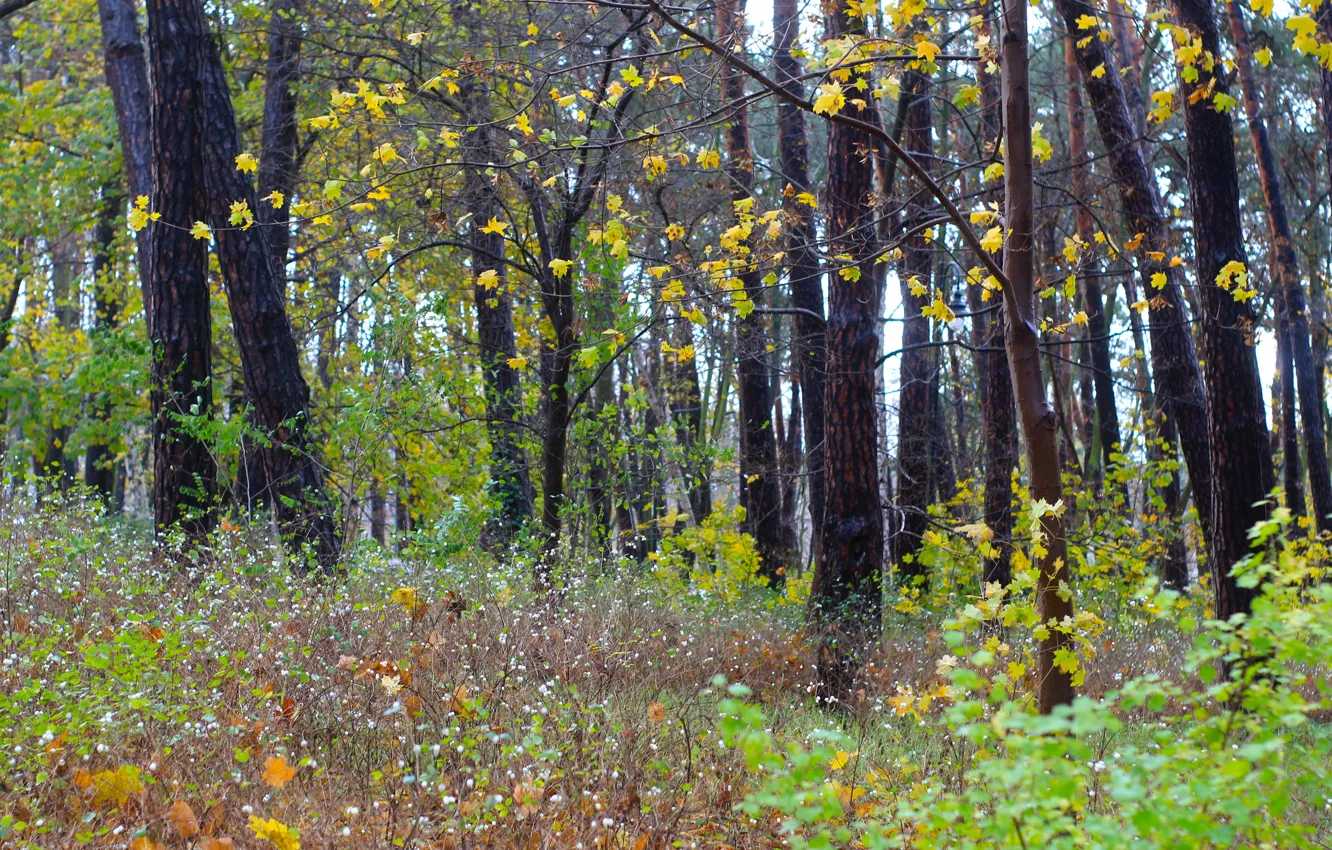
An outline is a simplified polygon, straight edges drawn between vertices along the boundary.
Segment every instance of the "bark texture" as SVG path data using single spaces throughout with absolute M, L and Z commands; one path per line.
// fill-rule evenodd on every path
M 746 524 L 753 537 L 761 560 L 759 571 L 773 586 L 782 583 L 790 556 L 782 543 L 780 474 L 772 415 L 773 403 L 769 342 L 764 313 L 752 312 L 735 320 L 737 368 L 741 424 L 740 469 L 744 487 Z M 728 64 L 721 69 L 721 96 L 729 111 L 725 140 L 731 200 L 738 203 L 753 199 L 754 163 L 750 141 L 743 72 Z M 717 5 L 718 39 L 735 51 L 743 50 L 744 27 L 744 0 L 720 0 Z M 757 266 L 748 261 L 749 239 L 745 237 L 736 248 L 742 262 L 738 275 L 748 297 L 754 305 L 763 305 L 769 300 Z M 737 225 L 753 227 L 753 215 L 737 212 Z
M 825 473 L 827 502 L 821 529 L 825 576 L 817 599 L 809 600 L 818 635 L 818 695 L 823 702 L 844 701 L 850 694 L 857 669 L 881 632 L 883 527 L 876 459 L 878 432 L 875 380 L 878 345 L 873 258 L 875 210 L 869 199 L 875 186 L 872 154 L 877 144 L 867 131 L 832 122 L 828 127 L 827 172 L 825 204 L 830 255 L 849 255 L 860 275 L 832 274 L 829 279 L 829 316 L 826 332 L 828 381 L 825 385 Z M 826 32 L 834 38 L 856 33 L 861 19 L 849 17 L 841 3 L 827 11 Z M 850 83 L 868 75 L 868 67 L 853 72 Z
M 1187 141 L 1189 187 L 1202 315 L 1200 345 L 1206 368 L 1209 431 L 1213 479 L 1209 561 L 1215 594 L 1215 614 L 1220 620 L 1249 609 L 1255 590 L 1238 586 L 1230 574 L 1231 567 L 1248 553 L 1248 529 L 1268 516 L 1267 494 L 1274 482 L 1263 395 L 1252 338 L 1257 318 L 1252 308 L 1216 284 L 1218 276 L 1229 262 L 1246 263 L 1239 203 L 1238 175 L 1232 124 L 1229 115 L 1213 108 L 1213 96 L 1229 89 L 1219 58 L 1213 72 L 1200 67 L 1196 82 L 1179 82 Z M 1212 0 L 1171 0 L 1176 22 L 1200 38 L 1205 51 L 1220 57 L 1219 33 Z M 1198 86 L 1211 87 L 1212 95 L 1187 102 Z
M 1000 19 L 1003 117 L 1005 146 L 1005 223 L 1009 231 L 1004 252 L 1004 271 L 1009 283 L 1004 292 L 1008 315 L 1006 345 L 1015 399 L 1026 447 L 1032 501 L 1055 506 L 1063 497 L 1060 465 L 1056 443 L 1056 417 L 1045 397 L 1036 320 L 1034 287 L 1036 278 L 1033 245 L 1034 198 L 1033 193 L 1027 14 L 1028 4 L 1022 0 L 1009 0 L 1002 6 Z M 1072 601 L 1060 592 L 1060 584 L 1069 581 L 1066 544 L 1062 521 L 1052 508 L 1040 520 L 1043 554 L 1038 560 L 1037 605 L 1042 622 L 1062 622 L 1073 614 Z M 1038 707 L 1043 714 L 1072 701 L 1073 691 L 1071 676 L 1057 667 L 1054 656 L 1068 644 L 1068 633 L 1053 627 L 1038 643 Z
M 1252 49 L 1242 11 L 1236 0 L 1226 0 L 1231 31 L 1236 48 L 1236 64 L 1241 86 L 1251 141 L 1255 152 L 1268 220 L 1271 239 L 1293 372 L 1282 361 L 1283 396 L 1285 384 L 1298 389 L 1298 403 L 1316 527 L 1319 532 L 1332 530 L 1332 478 L 1329 473 L 1323 410 L 1320 390 L 1321 376 L 1316 368 L 1312 350 L 1309 317 L 1274 152 L 1269 136 L 1253 67 Z M 1301 502 L 1290 509 L 1303 512 L 1305 505 Z
M 931 274 L 934 256 L 932 244 L 925 239 L 924 229 L 935 212 L 933 200 L 919 180 L 909 180 L 905 225 L 907 230 L 900 279 L 903 316 L 898 405 L 898 453 L 896 497 L 899 521 L 889 546 L 896 569 L 907 579 L 924 578 L 924 569 L 916 557 L 928 525 L 934 435 L 936 362 L 930 343 L 930 320 L 921 311 L 931 303 Z M 903 79 L 902 89 L 906 102 L 903 143 L 905 149 L 933 176 L 934 161 L 930 80 L 923 75 L 912 71 Z
M 281 531 L 297 552 L 309 545 L 322 571 L 336 567 L 341 540 L 324 483 L 324 472 L 317 457 L 310 416 L 310 396 L 294 334 L 286 312 L 284 274 L 275 264 L 268 237 L 277 227 L 232 225 L 228 222 L 235 203 L 242 202 L 253 212 L 259 205 L 254 187 L 235 162 L 242 150 L 229 89 L 216 42 L 210 37 L 201 45 L 195 82 L 202 97 L 201 123 L 205 132 L 202 156 L 209 211 L 241 362 L 241 370 L 253 424 L 265 435 L 265 444 L 256 448 L 264 487 Z M 200 27 L 205 26 L 200 0 L 187 0 Z
M 154 462 L 153 500 L 155 527 L 162 533 L 178 526 L 192 539 L 202 539 L 215 524 L 216 465 L 209 446 L 182 425 L 181 416 L 213 416 L 211 316 L 206 243 L 190 236 L 191 224 L 204 218 L 208 207 L 203 170 L 203 94 L 197 83 L 201 55 L 211 46 L 196 0 L 148 0 L 148 45 L 153 80 L 151 119 L 152 206 L 162 217 L 150 227 L 148 301 L 151 305 L 149 328 L 153 347 L 151 400 Z

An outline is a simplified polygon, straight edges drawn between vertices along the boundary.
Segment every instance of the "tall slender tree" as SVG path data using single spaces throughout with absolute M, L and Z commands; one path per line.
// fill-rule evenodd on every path
M 800 195 L 812 192 L 805 111 L 784 99 L 777 104 L 777 130 L 780 173 L 783 181 L 783 206 L 787 237 L 787 261 L 793 318 L 791 342 L 792 357 L 801 387 L 809 515 L 814 532 L 812 539 L 815 581 L 822 579 L 821 527 L 826 499 L 824 459 L 826 341 L 823 284 L 812 208 L 800 200 Z M 774 78 L 784 89 L 798 97 L 804 97 L 801 65 L 794 52 L 799 36 L 799 13 L 797 0 L 774 0 Z
M 1121 438 L 1114 389 L 1114 377 L 1110 351 L 1110 334 L 1109 319 L 1105 313 L 1099 270 L 1091 253 L 1095 228 L 1091 210 L 1086 206 L 1090 197 L 1090 167 L 1085 138 L 1085 116 L 1081 94 L 1081 74 L 1077 65 L 1074 37 L 1070 31 L 1065 36 L 1065 55 L 1068 80 L 1069 142 L 1069 156 L 1071 168 L 1071 188 L 1075 201 L 1075 232 L 1087 249 L 1079 264 L 1078 275 L 1088 317 L 1087 334 L 1095 404 L 1095 419 L 1103 469 L 1109 467 L 1113 453 L 1120 451 Z
M 1213 480 L 1224 485 L 1212 487 L 1209 561 L 1215 594 L 1215 613 L 1220 620 L 1248 610 L 1255 590 L 1238 584 L 1229 570 L 1249 552 L 1248 530 L 1268 514 L 1267 494 L 1274 480 L 1262 389 L 1252 337 L 1257 318 L 1250 304 L 1239 297 L 1246 259 L 1239 205 L 1238 173 L 1230 114 L 1217 107 L 1216 97 L 1228 95 L 1228 80 L 1221 63 L 1219 32 L 1212 0 L 1171 0 L 1176 22 L 1201 41 L 1202 49 L 1215 60 L 1202 66 L 1191 83 L 1182 72 L 1180 86 L 1188 153 L 1188 178 L 1198 281 L 1201 297 L 1201 353 L 1206 362 L 1207 404 Z
M 1183 278 L 1179 267 L 1170 263 L 1171 248 L 1169 224 L 1154 177 L 1143 155 L 1116 60 L 1101 37 L 1079 38 L 1075 49 L 1084 87 L 1116 185 L 1126 230 L 1133 234 L 1144 233 L 1136 263 L 1144 293 L 1150 296 L 1151 366 L 1160 419 L 1165 423 L 1158 436 L 1171 442 L 1171 428 L 1176 431 L 1186 462 L 1193 492 L 1207 537 L 1210 526 L 1211 483 L 1212 479 L 1206 391 L 1182 293 Z M 1086 32 L 1080 21 L 1097 18 L 1097 9 L 1085 0 L 1058 0 L 1058 7 L 1067 28 L 1073 32 Z
M 1045 397 L 1035 304 L 1034 208 L 1027 10 L 1026 0 L 1004 0 L 1000 10 L 1002 93 L 1004 133 L 1004 222 L 1008 235 L 1004 248 L 1005 300 L 1007 311 L 1006 346 L 1015 400 L 1025 440 L 1032 501 L 1041 509 L 1039 521 L 1043 554 L 1039 557 L 1036 593 L 1038 609 L 1042 622 L 1062 623 L 1073 614 L 1072 598 L 1062 586 L 1070 581 L 1063 525 L 1055 507 L 1062 501 L 1062 481 L 1056 442 L 1056 418 Z M 1038 705 L 1043 714 L 1072 701 L 1072 677 L 1056 664 L 1056 655 L 1068 645 L 1069 633 L 1054 627 L 1038 643 Z
M 903 314 L 898 403 L 898 469 L 896 494 L 900 525 L 894 530 L 890 548 L 896 569 L 906 578 L 924 578 L 923 566 L 916 558 L 928 526 L 933 434 L 934 391 L 937 367 L 930 341 L 930 320 L 923 311 L 930 305 L 931 272 L 934 261 L 933 245 L 924 232 L 934 216 L 933 199 L 919 179 L 909 181 L 902 266 L 899 274 Z M 934 171 L 931 88 L 928 76 L 912 71 L 903 78 L 902 89 L 905 105 L 904 147 L 932 176 Z
M 340 535 L 324 485 L 324 470 L 317 456 L 310 407 L 310 393 L 286 307 L 285 276 L 268 241 L 272 231 L 283 230 L 286 224 L 252 227 L 242 218 L 239 225 L 231 223 L 239 204 L 253 216 L 260 202 L 254 187 L 241 167 L 242 148 L 228 84 L 216 41 L 210 37 L 203 43 L 195 82 L 202 96 L 200 122 L 206 135 L 201 154 L 210 215 L 240 358 L 247 402 L 252 408 L 253 423 L 264 434 L 258 453 L 263 479 L 281 530 L 298 550 L 309 545 L 323 571 L 334 569 L 339 555 Z M 201 2 L 194 0 L 189 12 L 205 27 Z
M 1235 60 L 1267 214 L 1275 268 L 1278 278 L 1282 316 L 1294 374 L 1283 361 L 1281 365 L 1283 386 L 1297 387 L 1300 418 L 1316 527 L 1320 532 L 1332 530 L 1332 477 L 1329 473 L 1324 421 L 1326 417 L 1318 387 L 1322 379 L 1316 370 L 1311 345 L 1309 318 L 1294 245 L 1272 143 L 1268 131 L 1253 65 L 1253 52 L 1242 10 L 1237 0 L 1227 0 L 1227 10 L 1236 51 Z M 1290 508 L 1303 512 L 1303 502 Z
M 740 412 L 740 471 L 744 486 L 746 524 L 753 536 L 760 558 L 760 572 L 773 584 L 782 583 L 790 554 L 784 550 L 781 526 L 780 474 L 773 422 L 772 375 L 765 313 L 754 311 L 736 318 L 736 349 Z M 737 227 L 753 227 L 753 216 L 739 207 L 752 201 L 754 185 L 754 162 L 750 141 L 744 74 L 735 67 L 725 63 L 721 71 L 721 96 L 728 112 L 725 140 L 730 197 L 736 208 Z M 720 0 L 717 5 L 718 39 L 733 52 L 744 53 L 744 0 Z M 747 258 L 750 240 L 746 235 L 739 246 L 738 276 L 752 305 L 765 305 L 768 297 L 757 266 Z
M 869 201 L 875 186 L 872 154 L 878 141 L 864 129 L 834 121 L 828 128 L 826 195 L 827 239 L 840 268 L 829 276 L 829 312 L 826 341 L 828 381 L 825 385 L 825 473 L 827 502 L 821 529 L 825 576 L 820 585 L 820 596 L 810 602 L 818 636 L 819 695 L 826 701 L 845 699 L 850 693 L 857 668 L 881 632 L 883 528 L 876 457 L 878 441 L 875 377 L 878 349 L 876 302 L 873 268 L 875 207 Z M 826 9 L 825 26 L 829 38 L 864 36 L 864 19 L 850 14 L 847 4 L 839 3 Z M 869 84 L 869 65 L 852 67 L 848 85 Z
M 152 208 L 162 217 L 151 225 L 148 273 L 149 332 L 153 346 L 151 398 L 154 464 L 153 501 L 155 526 L 162 532 L 179 525 L 190 537 L 201 538 L 215 523 L 216 463 L 207 443 L 183 422 L 186 417 L 211 418 L 213 411 L 211 316 L 206 244 L 191 234 L 192 224 L 206 217 L 208 206 L 203 164 L 204 127 L 202 90 L 198 85 L 201 58 L 212 45 L 195 0 L 147 0 L 148 40 L 153 87 L 150 131 L 153 175 Z

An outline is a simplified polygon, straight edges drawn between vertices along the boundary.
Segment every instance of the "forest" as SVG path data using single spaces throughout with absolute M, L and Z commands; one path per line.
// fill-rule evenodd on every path
M 1327 395 L 1332 303 L 1332 3 L 1311 0 L 401 0 L 0 0 L 0 754 L 0 848 L 492 848 L 610 850 L 809 848 L 1326 848 L 1332 845 L 1332 424 Z

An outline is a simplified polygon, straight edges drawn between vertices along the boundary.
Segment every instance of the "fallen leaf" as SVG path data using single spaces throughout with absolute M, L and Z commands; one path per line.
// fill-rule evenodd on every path
M 655 725 L 659 725 L 663 723 L 665 719 L 665 708 L 663 704 L 659 702 L 652 702 L 648 708 L 648 720 Z
M 168 811 L 167 817 L 175 826 L 179 835 L 183 839 L 188 839 L 199 833 L 199 823 L 190 805 L 185 800 L 177 800 Z
M 272 788 L 281 788 L 291 780 L 296 774 L 296 769 L 288 764 L 284 756 L 279 755 L 267 758 L 264 763 L 264 769 L 262 773 L 262 780 Z

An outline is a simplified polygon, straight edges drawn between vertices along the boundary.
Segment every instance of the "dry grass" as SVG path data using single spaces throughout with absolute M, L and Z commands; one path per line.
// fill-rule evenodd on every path
M 751 600 L 722 604 L 673 599 L 633 574 L 577 580 L 557 606 L 529 597 L 523 566 L 497 567 L 465 554 L 440 562 L 391 560 L 378 550 L 364 550 L 346 581 L 320 583 L 292 578 L 267 540 L 231 526 L 184 572 L 152 555 L 141 530 L 104 520 L 80 504 L 36 512 L 10 504 L 0 511 L 4 644 L 0 689 L 0 741 L 10 753 L 0 799 L 9 817 L 0 841 L 5 846 L 192 846 L 281 847 L 281 838 L 261 841 L 250 828 L 254 816 L 298 829 L 302 847 L 761 847 L 780 842 L 775 823 L 754 821 L 733 809 L 747 787 L 739 758 L 720 742 L 712 680 L 719 674 L 752 687 L 782 736 L 800 739 L 818 727 L 842 723 L 861 743 L 861 757 L 960 784 L 964 759 L 948 736 L 895 708 L 894 698 L 937 685 L 936 660 L 946 652 L 937 627 L 895 627 L 849 714 L 833 719 L 812 707 L 812 657 L 798 630 L 798 612 L 768 610 Z M 1183 647 L 1148 633 L 1108 640 L 1091 691 L 1114 685 L 1113 672 L 1167 671 Z M 123 795 L 115 783 L 123 766 L 142 771 Z M 200 825 L 193 830 L 181 801 Z

